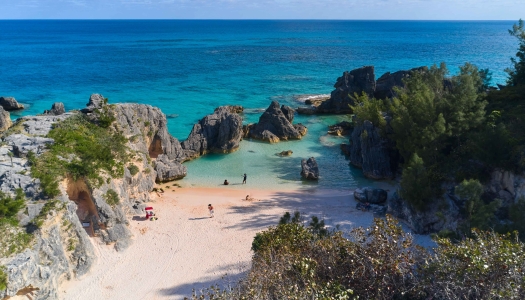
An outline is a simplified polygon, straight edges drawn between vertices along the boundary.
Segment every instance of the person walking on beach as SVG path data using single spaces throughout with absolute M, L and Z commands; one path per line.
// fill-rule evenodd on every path
M 214 209 L 212 205 L 210 204 L 209 203 L 208 208 L 210 216 L 210 218 L 213 218 L 214 216 Z
M 246 182 L 247 176 L 245 172 L 243 176 L 243 180 L 242 184 L 246 184 Z

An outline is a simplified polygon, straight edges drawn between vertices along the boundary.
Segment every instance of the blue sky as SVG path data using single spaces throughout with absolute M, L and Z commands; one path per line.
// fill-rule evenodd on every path
M 525 0 L 0 0 L 0 19 L 147 19 L 382 19 L 439 20 L 517 20 L 525 17 Z

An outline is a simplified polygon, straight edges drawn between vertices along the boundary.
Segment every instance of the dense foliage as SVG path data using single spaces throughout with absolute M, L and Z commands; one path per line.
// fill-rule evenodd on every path
M 525 245 L 517 240 L 516 236 L 474 231 L 471 237 L 454 244 L 447 239 L 438 239 L 436 247 L 430 251 L 414 245 L 411 235 L 404 232 L 392 217 L 387 215 L 386 219 L 376 219 L 370 228 L 356 228 L 346 235 L 339 231 L 329 231 L 325 234 L 317 234 L 311 224 L 307 227 L 300 222 L 282 222 L 278 225 L 258 234 L 254 241 L 257 246 L 252 261 L 252 268 L 237 286 L 230 286 L 224 289 L 217 286 L 193 294 L 193 299 L 429 299 L 433 297 L 440 299 L 522 299 L 525 295 Z
M 68 176 L 74 180 L 83 179 L 90 185 L 99 187 L 104 181 L 102 175 L 113 177 L 122 176 L 128 157 L 126 144 L 127 140 L 124 136 L 110 127 L 102 127 L 91 122 L 83 115 L 78 115 L 69 118 L 55 125 L 47 136 L 55 140 L 50 149 L 38 158 L 30 153 L 29 158 L 31 163 L 33 176 L 40 180 L 43 192 L 49 197 L 53 197 L 59 194 L 58 181 Z
M 516 54 L 516 58 L 510 58 L 513 65 L 513 68 L 507 69 L 508 75 L 509 73 L 508 85 L 513 86 L 521 85 L 525 85 L 525 26 L 524 21 L 520 19 L 518 23 L 514 25 L 512 29 L 508 31 L 511 35 L 517 38 L 519 42 L 519 46 L 518 51 Z

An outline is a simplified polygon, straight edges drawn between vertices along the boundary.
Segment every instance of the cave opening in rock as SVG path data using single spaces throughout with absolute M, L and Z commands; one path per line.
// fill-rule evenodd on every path
M 157 155 L 163 154 L 162 144 L 161 139 L 157 136 L 159 135 L 155 135 L 149 147 L 149 154 L 150 158 L 155 159 L 159 156 Z
M 100 220 L 97 209 L 94 203 L 89 190 L 87 186 L 84 181 L 79 180 L 75 182 L 69 179 L 68 184 L 67 192 L 69 199 L 77 204 L 77 208 L 76 213 L 83 227 L 90 236 L 95 236 L 95 232 L 100 228 Z

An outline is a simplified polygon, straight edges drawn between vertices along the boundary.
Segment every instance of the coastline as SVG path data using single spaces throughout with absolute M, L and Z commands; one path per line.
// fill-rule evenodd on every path
M 338 224 L 343 231 L 356 226 L 369 226 L 373 219 L 373 213 L 356 210 L 351 191 L 329 190 L 268 190 L 252 189 L 248 184 L 246 190 L 227 188 L 178 188 L 167 190 L 160 197 L 152 195 L 155 201 L 147 204 L 153 206 L 159 219 L 155 221 L 145 221 L 142 215 L 136 215 L 130 218 L 130 229 L 133 235 L 133 244 L 123 252 L 114 251 L 113 245 L 106 245 L 96 238 L 90 239 L 96 249 L 98 260 L 89 273 L 79 278 L 64 282 L 60 285 L 59 294 L 62 299 L 181 299 L 191 294 L 193 288 L 200 289 L 216 284 L 233 284 L 249 269 L 252 254 L 250 249 L 252 240 L 256 233 L 277 224 L 281 216 L 287 211 L 301 211 L 306 222 L 312 214 L 324 218 L 330 228 Z M 206 207 L 210 202 L 215 208 L 215 218 L 209 218 Z M 254 200 L 245 201 L 247 192 Z

